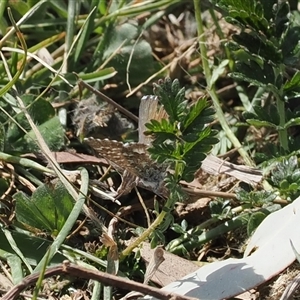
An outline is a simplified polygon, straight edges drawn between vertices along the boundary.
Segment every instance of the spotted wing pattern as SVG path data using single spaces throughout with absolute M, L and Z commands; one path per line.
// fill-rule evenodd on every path
M 132 182 L 137 181 L 139 185 L 160 194 L 163 193 L 163 182 L 166 172 L 167 166 L 163 164 L 158 164 L 152 160 L 147 151 L 147 148 L 151 143 L 152 138 L 144 135 L 144 131 L 146 130 L 145 123 L 149 122 L 152 119 L 160 119 L 166 116 L 166 114 L 163 108 L 158 106 L 158 100 L 156 96 L 150 95 L 152 96 L 144 96 L 141 100 L 139 112 L 139 143 L 123 143 L 115 140 L 87 138 L 83 140 L 95 151 L 97 156 L 104 157 L 125 179 L 125 172 L 132 178 L 124 183 L 123 181 L 121 190 L 126 189 L 126 186 L 131 186 Z M 139 178 L 137 180 L 133 178 Z
M 103 157 L 121 174 L 126 171 L 139 178 L 145 181 L 152 182 L 159 182 L 163 180 L 163 177 L 167 167 L 163 165 L 159 165 L 151 159 L 147 151 L 147 147 L 145 144 L 135 143 L 123 143 L 118 141 L 106 139 L 102 139 L 86 138 L 85 141 L 96 153 L 99 156 Z

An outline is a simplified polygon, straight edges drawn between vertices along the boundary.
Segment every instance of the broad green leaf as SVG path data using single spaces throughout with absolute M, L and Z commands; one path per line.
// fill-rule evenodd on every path
M 16 255 L 11 254 L 7 256 L 7 262 L 9 266 L 13 281 L 14 284 L 18 284 L 23 280 L 24 276 L 24 271 L 22 266 L 22 262 L 20 258 Z
M 34 266 L 38 264 L 38 263 L 47 251 L 49 246 L 51 245 L 51 242 L 45 239 L 31 235 L 27 232 L 19 232 L 12 230 L 11 233 L 19 249 L 23 255 L 29 263 L 29 264 Z M 0 257 L 7 260 L 7 256 L 11 254 L 15 255 L 15 251 L 11 247 L 8 241 L 2 230 L 0 230 Z M 65 260 L 65 256 L 57 252 L 51 261 L 49 265 L 56 265 L 64 260 Z
M 250 217 L 247 226 L 247 230 L 248 236 L 252 236 L 251 235 L 261 223 L 265 218 L 266 216 L 266 214 L 260 211 L 258 212 L 254 212 Z
M 59 150 L 64 144 L 64 130 L 58 119 L 55 115 L 55 112 L 51 104 L 43 99 L 36 101 L 34 95 L 26 95 L 22 97 L 22 99 L 26 105 L 29 105 L 28 110 L 34 122 L 35 122 L 47 143 L 53 151 Z M 18 124 L 13 123 L 9 126 L 6 134 L 5 149 L 8 152 L 12 150 L 16 151 L 27 152 L 36 151 L 38 148 L 35 141 L 35 136 L 24 114 L 23 113 L 18 115 L 15 119 Z M 21 129 L 28 130 L 25 132 Z
M 15 14 L 19 14 L 20 17 L 26 14 L 30 8 L 28 4 L 25 2 L 21 0 L 17 0 L 13 1 L 9 1 L 9 7 L 11 7 Z
M 158 65 L 153 60 L 151 47 L 148 42 L 144 40 L 140 40 L 136 43 L 132 43 L 133 40 L 137 39 L 141 30 L 137 23 L 131 23 L 125 22 L 124 24 L 113 27 L 105 43 L 106 48 L 103 53 L 103 60 L 110 59 L 109 65 L 118 71 L 118 73 L 115 78 L 116 81 L 125 82 L 126 80 L 126 76 L 129 76 L 129 81 L 132 86 L 138 85 L 141 82 L 146 79 L 157 70 Z M 102 56 L 102 53 L 98 54 Z
M 64 134 L 64 130 L 60 122 L 58 117 L 53 117 L 37 127 L 44 138 L 44 139 L 47 144 L 52 151 L 56 151 L 60 150 L 65 143 Z M 20 138 L 16 140 L 12 143 L 10 142 L 6 144 L 6 150 L 11 150 L 23 152 L 33 152 L 39 149 L 37 145 L 35 135 L 33 130 L 30 131 Z
M 40 230 L 45 231 L 54 235 L 61 230 L 73 207 L 73 202 L 72 198 L 68 193 L 62 184 L 59 182 L 50 187 L 46 185 L 41 186 L 36 189 L 31 198 L 27 196 L 22 192 L 18 192 L 14 197 L 16 204 L 16 219 L 21 223 Z

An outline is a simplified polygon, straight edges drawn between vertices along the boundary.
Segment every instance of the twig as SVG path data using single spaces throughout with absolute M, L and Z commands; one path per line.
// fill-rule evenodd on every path
M 128 290 L 133 290 L 156 297 L 163 300 L 171 299 L 174 300 L 194 300 L 197 298 L 188 297 L 165 291 L 150 286 L 113 275 L 103 272 L 97 270 L 93 270 L 86 268 L 73 264 L 68 261 L 65 261 L 61 264 L 63 265 L 51 267 L 46 270 L 44 274 L 44 278 L 51 277 L 51 276 L 64 274 L 65 275 L 71 275 L 76 277 L 95 280 L 100 282 L 104 284 Z M 34 273 L 24 278 L 20 283 L 16 285 L 9 291 L 3 296 L 2 300 L 12 300 L 16 299 L 24 289 L 31 285 L 35 284 L 39 277 L 39 273 Z

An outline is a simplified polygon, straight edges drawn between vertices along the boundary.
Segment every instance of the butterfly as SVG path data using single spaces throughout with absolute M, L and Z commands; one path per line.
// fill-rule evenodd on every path
M 147 149 L 151 143 L 151 137 L 145 135 L 144 133 L 146 129 L 145 124 L 152 119 L 158 120 L 167 117 L 166 113 L 163 108 L 158 105 L 158 98 L 153 95 L 148 95 L 143 97 L 142 97 L 139 109 L 139 127 L 138 129 L 139 139 L 138 143 L 123 143 L 119 141 L 104 139 L 85 138 L 84 142 L 90 146 L 95 151 L 97 156 L 104 157 L 121 175 L 122 173 L 123 182 L 119 189 L 122 194 L 129 192 L 135 185 L 137 185 L 150 190 L 158 194 L 161 194 L 163 190 L 163 181 L 166 175 L 167 167 L 165 164 L 159 164 L 151 159 Z

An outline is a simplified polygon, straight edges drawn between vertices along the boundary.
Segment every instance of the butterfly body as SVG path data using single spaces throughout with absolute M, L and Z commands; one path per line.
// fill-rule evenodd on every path
M 142 187 L 153 191 L 157 193 L 161 188 L 166 172 L 166 166 L 163 164 L 158 164 L 152 160 L 147 151 L 147 145 L 140 143 L 123 143 L 115 140 L 103 139 L 85 138 L 84 141 L 95 151 L 97 156 L 104 157 L 120 174 L 129 173 L 135 179 L 132 181 L 137 181 Z

